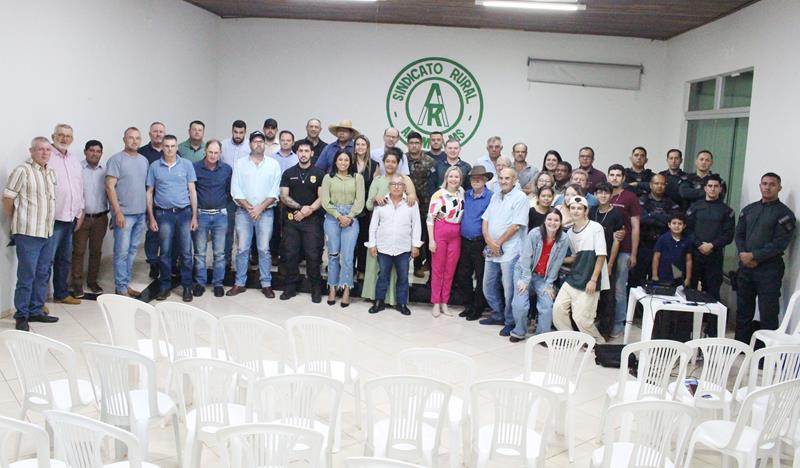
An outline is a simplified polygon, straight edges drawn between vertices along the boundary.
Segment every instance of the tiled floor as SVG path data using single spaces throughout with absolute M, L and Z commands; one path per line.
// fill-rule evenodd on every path
M 415 346 L 435 346 L 472 356 L 477 364 L 477 379 L 513 378 L 522 372 L 524 343 L 514 344 L 497 335 L 499 327 L 483 326 L 457 318 L 431 317 L 428 305 L 411 304 L 412 316 L 406 317 L 390 309 L 373 316 L 367 313 L 368 304 L 356 298 L 350 308 L 311 303 L 309 296 L 302 294 L 288 301 L 267 300 L 255 289 L 233 298 L 216 298 L 207 293 L 192 303 L 217 316 L 232 314 L 254 315 L 278 324 L 295 315 L 314 315 L 333 319 L 352 327 L 357 337 L 355 360 L 365 380 L 395 373 L 397 353 L 402 349 Z M 600 368 L 591 362 L 586 370 L 576 398 L 577 403 L 576 458 L 573 464 L 569 463 L 564 439 L 557 436 L 548 448 L 546 467 L 588 467 L 592 451 L 598 447 L 597 437 L 606 388 L 617 380 L 618 370 Z M 84 301 L 78 306 L 49 305 L 52 313 L 60 317 L 60 323 L 53 325 L 33 324 L 32 331 L 62 341 L 74 347 L 85 341 L 108 342 L 108 336 L 95 301 Z M 18 416 L 20 391 L 16 374 L 7 352 L 3 350 L 0 355 L 0 415 Z M 354 424 L 352 394 L 346 393 L 344 400 L 344 431 L 341 450 L 334 455 L 334 466 L 342 467 L 344 458 L 363 454 L 364 438 Z M 163 468 L 177 466 L 172 427 L 161 428 L 156 425 L 151 428 L 150 460 Z M 701 452 L 692 463 L 693 468 L 720 466 L 720 459 L 709 452 Z M 204 449 L 202 467 L 222 466 L 215 449 Z M 146 286 L 145 266 L 137 263 L 137 270 L 140 274 L 133 286 L 137 288 Z M 1 329 L 13 328 L 13 320 L 3 320 L 0 324 Z M 53 362 L 53 373 L 64 373 L 60 363 Z M 443 451 L 439 466 L 447 466 L 448 457 Z M 177 288 L 169 300 L 180 301 Z M 93 410 L 86 410 L 87 415 L 97 416 Z M 449 437 L 445 436 L 441 439 L 446 447 Z M 102 286 L 112 289 L 107 280 Z M 41 422 L 41 418 L 33 417 L 34 421 Z

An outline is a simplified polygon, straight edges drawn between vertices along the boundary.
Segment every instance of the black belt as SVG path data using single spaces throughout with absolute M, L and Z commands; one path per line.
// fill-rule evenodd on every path
M 88 218 L 98 218 L 104 216 L 106 216 L 109 212 L 109 210 L 107 210 L 102 212 L 93 214 L 85 214 L 84 216 Z
M 472 242 L 479 241 L 484 241 L 483 237 L 481 236 L 477 236 L 473 238 L 470 238 L 462 236 L 462 239 L 468 241 Z
M 184 206 L 186 207 L 176 208 L 166 208 L 156 207 L 157 210 L 161 210 L 162 211 L 176 213 L 181 212 L 189 208 L 189 206 Z

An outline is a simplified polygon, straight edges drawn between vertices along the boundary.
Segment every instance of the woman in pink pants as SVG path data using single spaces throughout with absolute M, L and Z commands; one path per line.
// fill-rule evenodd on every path
M 441 314 L 452 316 L 447 305 L 449 300 L 453 278 L 459 258 L 461 241 L 460 226 L 464 208 L 464 191 L 462 187 L 462 172 L 456 165 L 446 171 L 442 186 L 431 198 L 427 219 L 427 226 L 429 237 L 429 249 L 432 254 L 431 289 L 432 316 L 437 317 Z

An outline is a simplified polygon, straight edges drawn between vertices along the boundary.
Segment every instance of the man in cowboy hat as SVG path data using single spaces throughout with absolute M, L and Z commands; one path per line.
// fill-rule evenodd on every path
M 482 289 L 484 265 L 483 251 L 485 247 L 485 242 L 482 235 L 482 216 L 488 206 L 493 194 L 485 185 L 494 175 L 483 166 L 477 165 L 469 171 L 469 182 L 471 186 L 465 193 L 464 206 L 464 212 L 461 223 L 461 246 L 459 259 L 455 277 L 455 287 L 461 292 L 456 296 L 463 298 L 464 311 L 458 315 L 471 321 L 479 319 L 487 304 Z M 473 272 L 475 276 L 475 285 L 473 289 Z
M 315 165 L 326 173 L 329 172 L 333 164 L 336 153 L 341 150 L 346 150 L 353 154 L 353 140 L 361 133 L 354 127 L 350 119 L 345 119 L 329 126 L 329 130 L 338 140 L 327 145 L 320 155 Z

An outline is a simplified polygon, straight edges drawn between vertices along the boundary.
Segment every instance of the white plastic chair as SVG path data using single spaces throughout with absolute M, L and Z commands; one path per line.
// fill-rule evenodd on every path
M 762 348 L 752 353 L 747 366 L 743 365 L 737 377 L 735 388 L 735 398 L 740 404 L 750 392 L 779 383 L 800 378 L 800 344 L 797 345 L 779 345 Z
M 475 380 L 475 363 L 471 357 L 448 350 L 437 348 L 407 348 L 398 354 L 398 372 L 402 375 L 415 375 L 435 379 L 450 384 L 452 389 L 447 411 L 447 416 L 449 424 L 450 444 L 449 448 L 451 468 L 457 468 L 461 465 L 460 461 L 459 452 L 465 453 L 467 448 L 469 388 Z M 441 402 L 434 396 L 430 402 L 432 407 L 424 413 L 426 418 L 435 419 L 441 409 Z M 460 393 L 454 390 L 459 387 L 463 390 Z
M 316 431 L 297 427 L 279 424 L 252 423 L 221 428 L 217 433 L 217 438 L 223 449 L 223 458 L 225 465 L 231 468 L 288 468 L 296 457 L 296 447 L 301 446 L 306 447 L 309 454 L 306 466 L 316 468 L 320 466 L 320 454 L 322 443 L 322 436 Z
M 353 386 L 354 404 L 356 427 L 361 427 L 361 389 L 360 374 L 357 368 L 352 365 L 352 350 L 356 340 L 352 329 L 340 323 L 324 318 L 309 316 L 299 316 L 287 319 L 286 326 L 295 365 L 295 372 L 323 375 L 336 379 L 344 384 Z M 337 428 L 334 446 L 338 448 L 342 426 L 340 417 Z
M 41 412 L 52 409 L 70 411 L 93 405 L 95 400 L 95 391 L 89 381 L 77 378 L 77 355 L 71 347 L 56 340 L 32 333 L 14 330 L 8 330 L 0 333 L 0 342 L 4 343 L 10 354 L 20 383 L 22 394 L 22 404 L 18 419 L 25 421 L 28 411 Z M 66 370 L 66 376 L 61 378 L 48 373 L 48 361 L 52 361 L 55 356 Z M 20 454 L 18 445 L 15 457 Z
M 371 380 L 365 383 L 365 396 L 367 405 L 366 418 L 366 429 L 365 456 L 385 457 L 410 461 L 423 460 L 425 465 L 432 468 L 436 466 L 442 431 L 445 424 L 451 388 L 448 384 L 430 378 L 417 376 L 389 376 Z M 430 411 L 432 407 L 431 401 L 438 401 L 440 409 L 434 420 L 425 417 L 426 410 Z M 388 403 L 388 417 L 379 419 L 378 403 Z
M 525 365 L 523 373 L 518 379 L 549 389 L 557 395 L 561 404 L 559 408 L 559 415 L 555 419 L 563 421 L 563 431 L 567 439 L 568 453 L 570 462 L 574 462 L 574 450 L 575 444 L 574 437 L 575 429 L 573 397 L 579 385 L 584 367 L 591 357 L 596 341 L 593 337 L 585 333 L 573 331 L 557 331 L 539 334 L 531 337 L 526 341 L 525 352 Z M 547 359 L 543 370 L 534 370 L 535 353 L 542 350 L 540 343 L 546 343 Z
M 56 460 L 50 458 L 49 437 L 46 431 L 38 426 L 30 423 L 11 418 L 0 416 L 0 467 L 7 468 L 66 468 L 63 462 Z M 4 448 L 9 438 L 15 434 L 20 438 L 24 436 L 33 441 L 35 450 L 35 458 L 20 460 L 11 463 L 5 456 Z
M 156 305 L 168 347 L 170 362 L 183 358 L 195 357 L 206 358 L 224 358 L 224 353 L 219 353 L 218 346 L 218 319 L 210 313 L 190 305 L 177 302 L 162 302 Z
M 56 457 L 64 460 L 69 468 L 157 468 L 157 465 L 143 461 L 140 455 L 141 451 L 136 437 L 129 432 L 105 423 L 78 414 L 59 411 L 46 411 L 45 416 L 54 433 L 54 442 Z M 127 446 L 128 460 L 109 463 L 104 463 L 102 452 L 105 440 L 110 438 Z
M 149 423 L 154 420 L 162 420 L 167 417 L 171 416 L 174 433 L 178 464 L 181 465 L 180 438 L 176 404 L 170 396 L 157 390 L 155 361 L 139 352 L 121 347 L 92 343 L 82 343 L 81 348 L 87 362 L 93 384 L 101 389 L 99 397 L 100 417 L 102 421 L 131 431 L 138 437 L 142 459 L 148 459 L 149 435 Z M 135 379 L 137 373 L 139 378 Z
M 558 404 L 558 396 L 552 391 L 530 383 L 513 380 L 488 380 L 474 383 L 470 389 L 471 433 L 471 457 L 473 462 L 468 465 L 483 468 L 491 461 L 510 463 L 532 467 L 545 467 L 546 449 L 554 427 L 554 418 Z
M 110 343 L 115 346 L 119 346 L 135 350 L 152 359 L 157 360 L 167 357 L 169 353 L 166 342 L 160 339 L 160 324 L 156 308 L 140 300 L 114 294 L 103 294 L 97 297 L 97 303 L 103 316 L 110 339 Z M 136 321 L 138 315 L 146 316 L 149 327 L 149 335 L 144 338 L 139 338 Z
M 345 460 L 345 468 L 426 468 L 424 466 L 407 462 L 389 459 L 373 457 L 350 457 Z
M 774 468 L 780 466 L 781 439 L 789 434 L 794 425 L 797 404 L 800 397 L 800 380 L 791 380 L 751 392 L 745 399 L 736 421 L 713 420 L 700 423 L 693 432 L 687 457 L 687 467 L 690 466 L 695 448 L 699 444 L 723 454 L 724 465 L 727 465 L 727 457 L 734 457 L 739 468 L 755 468 L 758 459 L 772 456 Z M 754 409 L 759 404 L 764 405 L 763 420 Z
M 669 401 L 642 401 L 614 405 L 609 408 L 607 422 L 603 432 L 603 445 L 592 453 L 591 468 L 616 468 L 620 467 L 659 468 L 679 466 L 686 447 L 692 425 L 697 415 L 697 410 L 681 403 Z M 624 419 L 629 426 L 629 430 L 622 430 L 611 422 Z
M 243 365 L 253 370 L 257 377 L 267 377 L 286 373 L 287 369 L 286 365 L 289 345 L 287 332 L 284 328 L 263 319 L 241 315 L 230 315 L 218 319 L 219 327 L 222 337 L 225 351 L 229 360 Z
M 254 412 L 259 422 L 283 424 L 315 431 L 322 436 L 321 447 L 325 457 L 325 466 L 332 468 L 332 459 L 333 443 L 337 429 L 336 425 L 339 415 L 343 387 L 342 383 L 329 377 L 309 374 L 293 374 L 269 377 L 257 380 L 254 389 Z
M 188 460 L 188 467 L 201 467 L 202 445 L 211 445 L 216 442 L 216 433 L 221 427 L 250 423 L 252 419 L 252 392 L 255 376 L 251 370 L 238 364 L 217 359 L 205 358 L 183 358 L 173 364 L 178 385 L 180 401 L 187 432 L 184 459 Z M 187 408 L 186 392 L 184 388 L 187 380 L 191 387 L 192 393 L 192 409 Z M 237 396 L 242 386 L 246 387 L 244 404 L 237 402 Z
M 681 402 L 700 409 L 721 410 L 723 419 L 729 420 L 731 416 L 731 407 L 734 400 L 735 385 L 729 389 L 729 378 L 735 364 L 739 361 L 742 366 L 746 365 L 752 352 L 747 344 L 729 338 L 705 338 L 690 341 L 686 343 L 692 350 L 692 355 L 696 354 L 694 350 L 699 349 L 703 357 L 703 366 L 694 395 L 681 380 L 670 383 L 670 393 L 674 393 Z
M 787 334 L 791 322 L 794 315 L 800 307 L 800 290 L 794 292 L 790 298 L 784 317 L 776 330 L 758 330 L 753 333 L 751 337 L 750 345 L 754 350 L 757 341 L 763 342 L 765 346 L 797 344 L 800 344 L 800 321 L 799 319 L 790 334 Z

